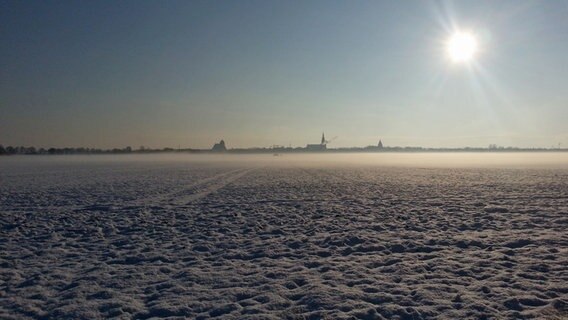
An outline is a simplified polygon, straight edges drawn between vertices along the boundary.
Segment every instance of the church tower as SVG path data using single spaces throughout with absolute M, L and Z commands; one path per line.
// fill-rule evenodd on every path
M 383 144 L 381 140 L 379 140 L 378 147 L 379 149 L 383 149 Z
M 322 131 L 321 145 L 327 144 L 326 143 L 325 137 L 323 132 Z

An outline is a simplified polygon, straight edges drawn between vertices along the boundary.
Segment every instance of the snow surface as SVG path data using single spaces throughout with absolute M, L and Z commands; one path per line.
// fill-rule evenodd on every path
M 502 160 L 497 156 L 474 167 L 466 160 L 484 155 L 442 155 L 382 155 L 357 157 L 357 155 L 208 157 L 204 156 L 125 156 L 9 157 L 0 159 L 0 319 L 196 318 L 253 319 L 520 319 L 525 318 L 568 319 L 568 168 L 562 159 L 535 161 Z

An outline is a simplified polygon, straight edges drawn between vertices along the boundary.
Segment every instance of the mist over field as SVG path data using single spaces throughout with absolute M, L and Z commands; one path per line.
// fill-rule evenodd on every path
M 0 158 L 0 319 L 196 318 L 249 319 L 450 319 L 461 318 L 560 319 L 568 316 L 568 165 L 566 153 L 388 153 L 380 154 L 192 155 L 17 156 Z
M 283 154 L 181 154 L 174 153 L 166 154 L 100 155 L 45 156 L 21 156 L 2 159 L 0 165 L 10 169 L 24 166 L 28 171 L 38 166 L 91 165 L 120 165 L 133 166 L 146 164 L 155 165 L 166 165 L 171 164 L 184 165 L 190 165 L 198 163 L 207 163 L 223 165 L 267 166 L 296 167 L 308 166 L 325 167 L 333 166 L 410 167 L 457 168 L 539 168 L 564 169 L 568 168 L 568 153 L 563 152 L 410 152 L 394 152 L 390 153 L 337 153 L 325 154 L 319 153 Z

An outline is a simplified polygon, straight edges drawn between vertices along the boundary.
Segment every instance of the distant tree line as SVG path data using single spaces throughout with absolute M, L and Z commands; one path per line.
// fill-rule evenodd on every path
M 128 153 L 132 152 L 132 148 L 128 147 L 121 149 L 116 148 L 107 150 L 94 148 L 85 148 L 81 147 L 77 148 L 72 148 L 68 147 L 62 148 L 42 148 L 18 146 L 15 147 L 11 146 L 3 147 L 5 146 L 0 145 L 0 155 L 10 155 L 23 154 L 27 155 L 44 154 L 85 154 L 108 153 Z
M 191 149 L 177 149 L 171 148 L 153 149 L 142 146 L 135 150 L 129 146 L 122 148 L 105 149 L 77 147 L 77 148 L 70 147 L 60 148 L 42 148 L 18 146 L 6 146 L 0 145 L 0 155 L 59 155 L 82 154 L 117 154 L 140 153 L 174 152 L 179 151 L 191 152 L 192 151 L 198 151 Z
M 180 149 L 168 148 L 154 149 L 141 146 L 137 149 L 134 149 L 129 146 L 122 148 L 105 149 L 77 147 L 77 148 L 68 147 L 64 148 L 42 148 L 18 146 L 17 147 L 9 146 L 5 147 L 0 144 L 0 155 L 62 155 L 85 154 L 119 154 L 142 153 L 159 153 L 178 152 L 201 153 L 211 152 L 211 150 L 201 149 L 189 149 L 191 148 Z M 332 153 L 343 152 L 463 152 L 497 152 L 502 151 L 506 152 L 523 151 L 568 151 L 566 148 L 529 148 L 503 147 L 492 144 L 485 148 L 477 147 L 451 148 L 435 148 L 413 147 L 390 147 L 378 148 L 377 146 L 357 147 L 329 149 L 320 152 Z M 298 147 L 297 148 L 276 146 L 271 148 L 261 148 L 231 149 L 226 151 L 232 153 L 286 153 L 309 152 L 306 148 Z

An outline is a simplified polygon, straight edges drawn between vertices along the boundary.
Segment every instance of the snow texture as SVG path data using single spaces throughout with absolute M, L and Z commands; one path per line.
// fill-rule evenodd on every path
M 10 160 L 0 164 L 0 319 L 196 318 L 253 319 L 564 319 L 568 318 L 568 170 L 559 168 L 451 168 L 389 167 L 377 165 L 310 165 L 267 159 L 260 161 L 72 161 Z

